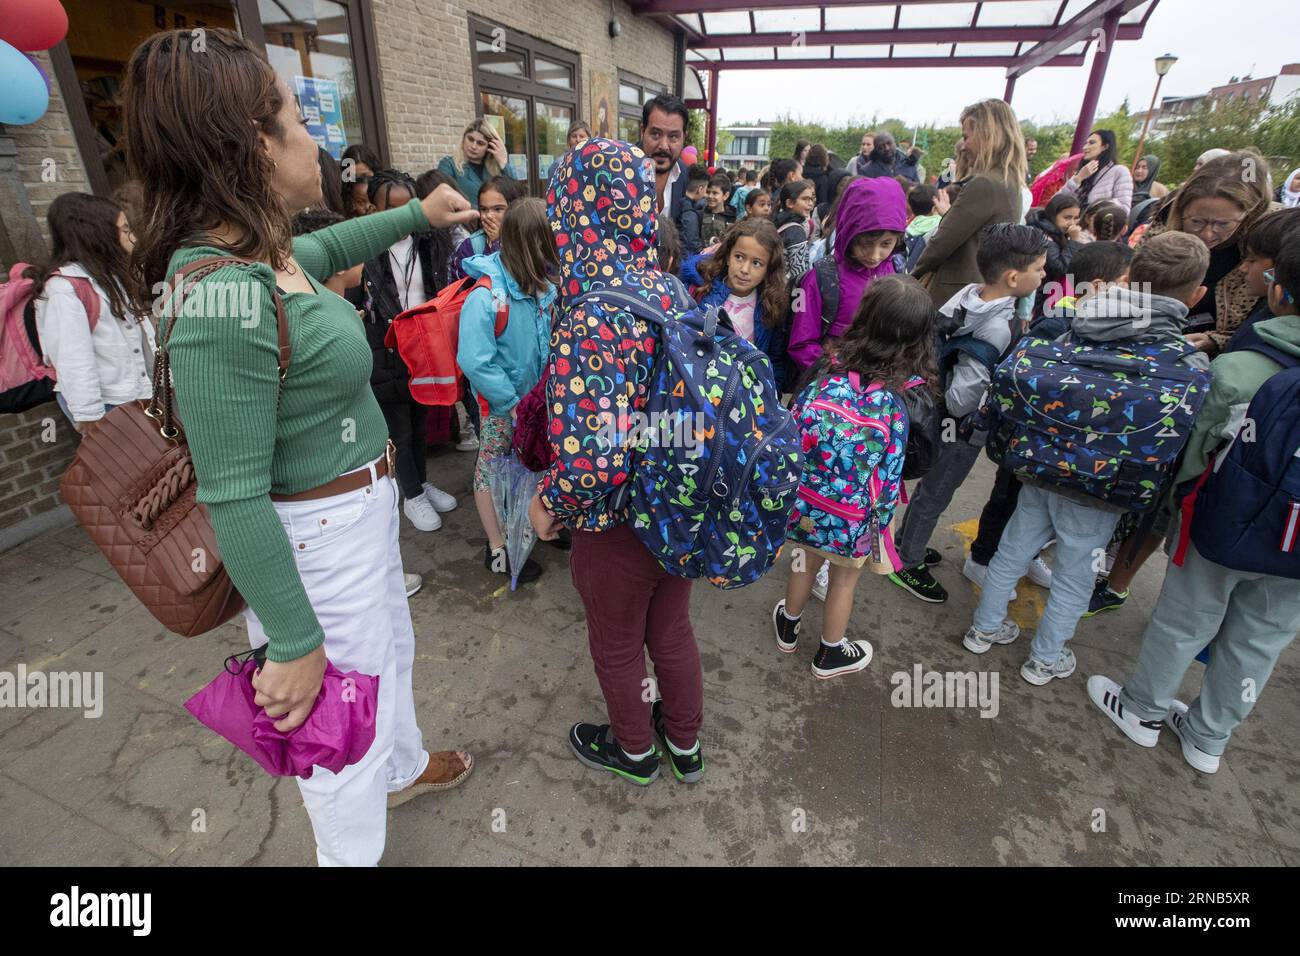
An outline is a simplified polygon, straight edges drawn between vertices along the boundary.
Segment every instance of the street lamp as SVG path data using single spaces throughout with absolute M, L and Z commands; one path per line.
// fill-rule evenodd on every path
M 1164 77 L 1170 70 L 1177 60 L 1177 56 L 1169 54 L 1156 57 L 1154 62 L 1157 75 L 1157 81 L 1149 109 L 1146 116 L 1137 148 L 1135 152 L 1130 170 L 1132 175 L 1140 158 L 1157 100 L 1160 87 Z

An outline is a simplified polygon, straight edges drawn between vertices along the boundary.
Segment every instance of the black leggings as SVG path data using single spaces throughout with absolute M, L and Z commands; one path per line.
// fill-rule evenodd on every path
M 412 498 L 423 494 L 423 485 L 427 478 L 426 455 L 427 407 L 412 400 L 393 404 L 381 404 L 381 409 L 388 425 L 389 435 L 396 448 L 396 479 L 404 497 Z
M 1000 468 L 988 499 L 981 513 L 977 537 L 972 544 L 971 557 L 976 563 L 987 566 L 996 552 L 1003 532 L 1015 510 L 1021 485 L 1020 480 L 1010 471 Z

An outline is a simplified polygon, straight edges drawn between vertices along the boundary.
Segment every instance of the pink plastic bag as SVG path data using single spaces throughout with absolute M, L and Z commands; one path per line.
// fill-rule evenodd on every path
M 321 691 L 306 722 L 286 734 L 274 728 L 275 721 L 254 703 L 253 677 L 262 659 L 253 652 L 227 657 L 223 671 L 212 682 L 186 702 L 185 707 L 202 723 L 248 754 L 271 775 L 310 778 L 317 765 L 334 773 L 361 760 L 374 741 L 379 677 L 340 671 L 327 660 Z

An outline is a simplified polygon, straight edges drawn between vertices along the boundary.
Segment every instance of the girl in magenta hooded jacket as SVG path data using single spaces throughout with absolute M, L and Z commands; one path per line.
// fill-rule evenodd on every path
M 816 269 L 809 269 L 799 281 L 800 295 L 795 295 L 788 355 L 797 370 L 804 371 L 820 358 L 824 339 L 842 334 L 851 324 L 862 296 L 870 282 L 879 276 L 895 273 L 894 250 L 906 227 L 906 199 L 900 184 L 889 178 L 854 179 L 844 190 L 835 221 L 833 253 L 839 288 L 839 303 L 827 337 L 822 334 L 822 297 L 818 286 Z

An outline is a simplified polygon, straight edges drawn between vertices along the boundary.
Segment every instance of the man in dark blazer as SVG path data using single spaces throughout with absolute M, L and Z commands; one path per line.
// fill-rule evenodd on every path
M 656 209 L 660 215 L 666 214 L 678 225 L 687 181 L 687 168 L 680 158 L 684 145 L 689 116 L 685 103 L 676 96 L 664 94 L 647 101 L 643 107 L 640 129 L 642 151 L 655 162 L 657 200 Z

